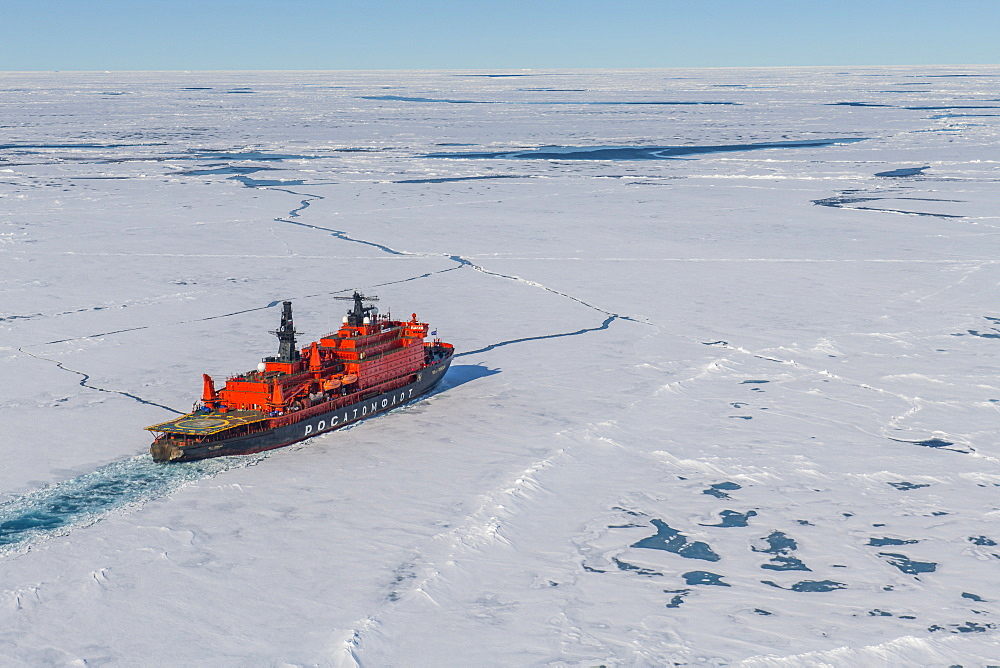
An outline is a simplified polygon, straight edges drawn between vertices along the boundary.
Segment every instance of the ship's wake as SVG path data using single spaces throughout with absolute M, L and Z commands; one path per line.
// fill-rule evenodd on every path
M 114 513 L 136 508 L 150 501 L 170 494 L 187 484 L 216 475 L 227 470 L 255 464 L 267 454 L 225 457 L 181 464 L 155 464 L 147 453 L 111 463 L 92 472 L 18 496 L 0 505 L 0 556 L 27 550 L 39 541 L 66 534 L 74 529 L 91 525 Z

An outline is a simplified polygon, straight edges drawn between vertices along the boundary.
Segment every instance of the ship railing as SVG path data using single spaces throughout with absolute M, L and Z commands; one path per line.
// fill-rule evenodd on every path
M 268 421 L 269 427 L 280 427 L 295 423 L 307 418 L 344 407 L 382 393 L 405 386 L 413 381 L 413 374 L 400 378 L 396 378 L 378 385 L 367 388 L 363 391 L 335 398 L 304 409 L 273 418 Z
M 356 362 L 360 361 L 367 362 L 371 362 L 378 361 L 390 355 L 407 349 L 411 346 L 402 345 L 397 347 L 391 348 L 370 354 L 363 349 L 359 349 L 359 351 L 363 356 L 358 359 L 350 360 Z

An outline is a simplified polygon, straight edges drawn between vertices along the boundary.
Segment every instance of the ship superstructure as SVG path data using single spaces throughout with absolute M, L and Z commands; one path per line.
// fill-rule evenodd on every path
M 155 461 L 186 461 L 224 455 L 245 454 L 280 447 L 370 416 L 406 403 L 433 388 L 442 379 L 455 351 L 452 345 L 439 340 L 425 341 L 430 327 L 413 314 L 410 320 L 393 320 L 390 315 L 380 315 L 372 303 L 378 299 L 355 292 L 352 297 L 338 297 L 353 301 L 353 307 L 344 317 L 340 328 L 301 349 L 297 348 L 291 302 L 283 301 L 280 327 L 274 332 L 280 342 L 277 356 L 265 357 L 256 369 L 230 377 L 219 390 L 210 376 L 204 374 L 201 404 L 190 414 L 146 428 L 158 434 L 150 449 Z

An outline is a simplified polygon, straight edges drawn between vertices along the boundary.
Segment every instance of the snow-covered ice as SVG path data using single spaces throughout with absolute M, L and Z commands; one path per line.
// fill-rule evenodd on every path
M 440 72 L 12 73 L 0 74 L 0 448 L 0 664 L 294 666 L 649 665 L 835 666 L 1000 665 L 1000 380 L 1000 266 L 996 254 L 1000 225 L 1000 67 L 610 71 Z M 205 371 L 220 379 L 272 354 L 280 300 L 292 298 L 304 342 L 331 330 L 344 308 L 333 297 L 356 288 L 380 295 L 382 305 L 426 319 L 460 352 L 441 392 L 390 414 L 263 455 L 165 467 L 151 464 L 145 427 L 189 408 Z

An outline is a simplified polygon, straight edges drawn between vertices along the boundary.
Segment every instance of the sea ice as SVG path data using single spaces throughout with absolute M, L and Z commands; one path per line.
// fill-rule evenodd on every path
M 984 665 L 996 657 L 1000 400 L 996 239 L 999 228 L 997 163 L 996 67 L 533 71 L 530 79 L 480 72 L 4 73 L 0 78 L 4 133 L 0 151 L 0 417 L 4 437 L 0 487 L 0 661 L 5 665 Z M 320 337 L 339 323 L 342 307 L 331 298 L 358 287 L 398 313 L 417 312 L 460 352 L 440 392 L 384 416 L 249 460 L 149 468 L 147 426 L 189 409 L 205 372 L 224 379 L 273 353 L 278 304 L 292 298 L 303 341 Z

